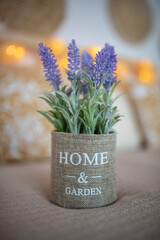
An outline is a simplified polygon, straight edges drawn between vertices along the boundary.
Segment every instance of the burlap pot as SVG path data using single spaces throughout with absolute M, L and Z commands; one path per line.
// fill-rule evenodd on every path
M 59 133 L 52 131 L 52 150 L 51 173 L 51 189 L 50 196 L 53 203 L 60 206 L 68 208 L 88 208 L 99 207 L 111 204 L 117 199 L 116 182 L 116 165 L 115 156 L 116 134 L 96 135 L 81 134 Z

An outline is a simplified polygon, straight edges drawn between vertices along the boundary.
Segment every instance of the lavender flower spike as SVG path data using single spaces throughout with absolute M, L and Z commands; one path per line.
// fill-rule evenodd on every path
M 80 70 L 80 55 L 78 47 L 76 45 L 75 40 L 72 40 L 68 47 L 68 63 L 69 61 L 68 68 L 71 70 L 68 70 L 68 79 L 71 81 L 75 79 L 81 75 Z
M 93 59 L 91 55 L 86 51 L 85 50 L 82 54 L 81 60 L 81 64 L 82 70 L 84 70 L 90 77 L 93 83 L 94 81 L 94 68 Z
M 114 47 L 109 45 L 110 44 L 105 44 L 105 47 L 96 55 L 95 62 L 95 74 L 96 84 L 98 84 L 102 80 L 106 73 L 107 72 L 109 74 L 104 83 L 104 85 L 106 86 L 108 93 L 110 90 L 111 84 L 117 81 L 116 73 L 117 67 L 117 56 L 115 53 Z
M 41 60 L 43 64 L 45 75 L 46 81 L 50 81 L 54 88 L 58 90 L 59 90 L 59 85 L 61 84 L 61 80 L 60 70 L 58 69 L 58 65 L 56 63 L 57 61 L 54 54 L 50 48 L 45 45 L 42 44 L 44 43 L 39 43 L 39 45 L 38 52 L 41 57 Z

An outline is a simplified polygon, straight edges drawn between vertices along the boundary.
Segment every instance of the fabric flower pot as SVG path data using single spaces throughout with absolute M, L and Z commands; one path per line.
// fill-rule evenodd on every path
M 116 201 L 117 197 L 116 182 L 116 160 L 115 156 L 116 134 L 83 134 L 61 133 L 52 131 L 52 149 L 51 172 L 50 198 L 53 203 L 62 207 L 71 208 L 89 208 L 106 206 Z

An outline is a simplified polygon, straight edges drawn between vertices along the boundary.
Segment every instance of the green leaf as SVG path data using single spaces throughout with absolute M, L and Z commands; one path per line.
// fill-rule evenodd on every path
M 69 110 L 71 113 L 72 114 L 73 114 L 73 110 L 71 106 L 70 101 L 67 95 L 64 93 L 57 90 L 55 90 L 55 93 L 61 96 L 66 104 L 68 105 Z
M 71 124 L 72 119 L 68 113 L 67 112 L 67 111 L 62 108 L 58 108 L 59 112 L 61 112 L 65 119 L 67 120 L 68 126 L 70 130 L 70 132 L 75 132 L 73 131 L 72 122 Z
M 109 95 L 109 96 L 111 100 L 112 95 L 114 92 L 116 88 L 120 82 L 121 81 L 117 81 L 112 88 Z
M 42 97 L 38 97 L 43 100 L 52 108 L 54 108 L 54 106 L 52 102 L 46 98 Z
M 86 130 L 87 133 L 88 131 L 88 127 L 85 121 L 80 117 L 79 118 L 83 124 Z
M 97 91 L 99 91 L 101 87 L 104 83 L 106 79 L 110 74 L 107 74 L 109 70 L 105 73 L 108 75 L 105 75 L 99 84 L 97 88 Z
M 50 117 L 54 118 L 54 119 L 57 124 L 59 129 L 60 128 L 63 132 L 64 126 L 65 125 L 63 121 L 55 117 L 55 113 L 52 111 L 47 111 L 48 115 L 50 115 Z
M 70 97 L 71 101 L 71 104 L 74 111 L 76 107 L 75 104 L 75 100 L 73 92 L 72 92 Z
M 99 118 L 103 111 L 101 111 L 101 113 L 100 111 L 94 120 L 93 119 L 92 126 L 92 132 L 94 135 L 95 127 L 97 123 L 98 118 Z
M 89 82 L 91 89 L 93 87 L 93 83 L 89 75 L 84 71 L 82 71 L 82 74 L 84 74 Z
M 53 104 L 57 103 L 57 99 L 55 95 L 53 94 L 52 93 L 52 92 L 47 93 L 49 92 L 44 92 L 43 95 L 47 97 Z
M 82 108 L 82 109 L 84 116 L 85 121 L 88 126 L 90 122 L 90 116 L 86 109 Z
M 66 89 L 68 86 L 69 85 L 65 85 L 61 88 L 60 92 L 61 91 L 65 93 Z
M 44 116 L 54 125 L 55 123 L 53 119 L 49 116 L 48 116 L 46 112 L 41 110 L 37 110 L 37 112 L 38 112 Z

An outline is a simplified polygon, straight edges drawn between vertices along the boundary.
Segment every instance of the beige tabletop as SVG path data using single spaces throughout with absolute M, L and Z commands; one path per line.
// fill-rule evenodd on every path
M 126 240 L 160 240 L 160 151 L 139 151 L 137 152 L 119 153 L 117 157 L 118 183 L 118 201 L 111 205 L 106 207 L 91 209 L 65 209 L 52 204 L 49 200 L 49 191 L 50 163 L 45 161 L 42 163 L 31 163 L 6 165 L 0 167 L 0 240 L 7 240 L 61 240 L 65 239 L 72 240 L 88 239 L 97 240 L 117 240 L 121 239 Z

